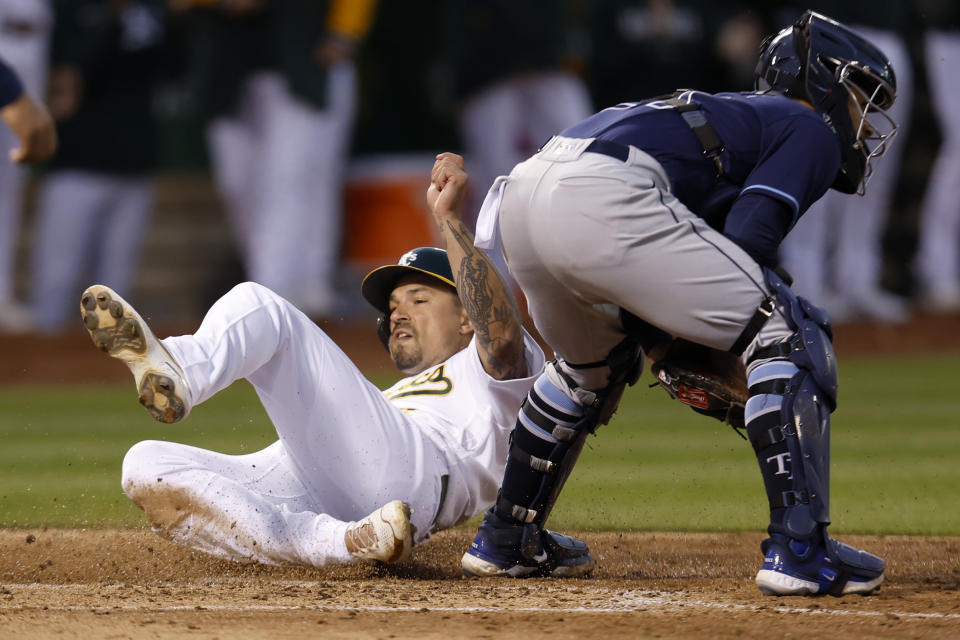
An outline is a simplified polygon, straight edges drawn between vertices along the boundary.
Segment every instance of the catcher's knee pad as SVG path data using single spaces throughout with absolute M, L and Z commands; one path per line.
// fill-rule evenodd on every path
M 788 313 L 788 320 L 794 332 L 787 341 L 753 352 L 748 369 L 749 396 L 745 408 L 745 421 L 748 437 L 756 452 L 767 491 L 771 512 L 771 532 L 782 532 L 799 539 L 812 537 L 821 525 L 829 524 L 829 436 L 830 414 L 836 406 L 837 390 L 837 369 L 826 315 L 784 287 L 785 291 L 777 291 L 777 296 Z
M 787 359 L 814 376 L 817 384 L 823 392 L 831 411 L 835 409 L 837 393 L 837 375 L 836 360 L 832 342 L 832 326 L 827 313 L 804 298 L 795 295 L 777 274 L 770 270 L 765 270 L 766 279 L 776 298 L 778 306 L 793 334 L 784 342 L 767 347 L 755 349 L 748 359 L 748 374 L 758 361 L 773 358 Z

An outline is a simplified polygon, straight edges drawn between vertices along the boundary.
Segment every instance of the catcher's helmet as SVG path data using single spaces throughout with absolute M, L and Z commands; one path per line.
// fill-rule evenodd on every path
M 899 126 L 886 112 L 894 103 L 896 92 L 896 79 L 890 62 L 880 50 L 856 32 L 828 17 L 808 10 L 796 23 L 764 41 L 756 70 L 755 86 L 756 90 L 773 90 L 790 97 L 808 101 L 833 130 L 842 145 L 842 164 L 833 188 L 841 192 L 862 194 L 871 172 L 871 159 L 882 154 Z M 860 109 L 860 122 L 855 126 L 849 110 L 851 96 L 856 99 Z M 867 146 L 866 141 L 873 141 L 873 150 Z
M 446 251 L 440 248 L 428 247 L 420 247 L 403 254 L 395 265 L 388 265 L 377 268 L 367 274 L 361 284 L 361 293 L 370 304 L 380 312 L 377 325 L 378 336 L 383 344 L 387 347 L 389 338 L 389 298 L 398 281 L 403 277 L 412 273 L 424 273 L 455 289 L 456 286 Z

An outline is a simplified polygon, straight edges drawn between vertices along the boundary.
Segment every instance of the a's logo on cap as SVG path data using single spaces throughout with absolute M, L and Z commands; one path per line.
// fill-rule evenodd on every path
M 413 251 L 409 251 L 400 257 L 398 261 L 398 265 L 408 266 L 417 260 L 417 254 Z

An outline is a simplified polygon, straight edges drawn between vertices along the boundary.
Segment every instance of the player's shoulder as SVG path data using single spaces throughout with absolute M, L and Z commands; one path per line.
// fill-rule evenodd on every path
M 804 145 L 810 148 L 835 149 L 839 143 L 829 124 L 810 106 L 800 101 L 772 92 L 745 92 L 738 95 L 740 100 L 754 110 L 764 130 L 770 138 L 790 138 L 795 141 L 802 141 Z
M 716 99 L 741 104 L 755 111 L 764 118 L 788 117 L 794 117 L 815 122 L 821 122 L 820 116 L 810 107 L 799 101 L 774 92 L 766 92 L 751 91 L 747 92 L 732 92 L 713 94 Z

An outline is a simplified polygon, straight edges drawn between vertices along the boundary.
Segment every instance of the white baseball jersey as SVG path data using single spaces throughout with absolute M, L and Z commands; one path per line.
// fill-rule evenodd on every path
M 495 500 L 506 462 L 509 436 L 513 429 L 519 408 L 525 396 L 543 369 L 545 355 L 529 334 L 525 334 L 525 353 L 529 377 L 503 381 L 494 379 L 483 369 L 474 337 L 468 346 L 443 363 L 417 375 L 403 379 L 384 392 L 385 396 L 428 433 L 443 451 L 450 470 L 450 485 L 436 523 L 438 529 L 448 528 L 466 520 L 491 505 Z
M 234 288 L 212 306 L 196 334 L 167 338 L 161 342 L 182 368 L 194 407 L 242 377 L 251 382 L 280 439 L 264 450 L 245 455 L 227 455 L 170 442 L 146 441 L 136 444 L 124 457 L 122 477 L 124 491 L 144 511 L 158 533 L 178 543 L 228 559 L 321 566 L 331 562 L 352 562 L 343 539 L 347 526 L 396 498 L 410 503 L 416 543 L 424 542 L 433 530 L 454 525 L 480 512 L 494 501 L 506 461 L 508 439 L 522 400 L 544 367 L 544 355 L 530 336 L 524 336 L 529 377 L 510 381 L 495 381 L 483 371 L 474 342 L 441 364 L 401 381 L 384 393 L 368 381 L 344 353 L 315 323 L 278 295 L 259 285 L 247 282 Z M 194 412 L 192 420 L 202 420 L 202 412 Z

